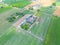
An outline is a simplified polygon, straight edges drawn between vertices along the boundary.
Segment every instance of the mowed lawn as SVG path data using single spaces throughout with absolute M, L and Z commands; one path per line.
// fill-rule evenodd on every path
M 44 45 L 60 45 L 60 17 L 57 17 L 53 16 L 49 27 L 48 30 L 48 31 L 45 41 Z

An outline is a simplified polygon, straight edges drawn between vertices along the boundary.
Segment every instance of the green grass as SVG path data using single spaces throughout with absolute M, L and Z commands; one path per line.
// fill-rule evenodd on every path
M 27 33 L 23 31 L 20 32 L 16 31 L 17 30 L 13 27 L 7 30 L 11 30 L 5 34 L 1 37 L 0 38 L 0 45 L 38 45 L 42 44 L 41 41 Z
M 5 41 L 6 43 L 11 37 L 12 39 L 13 34 L 14 36 L 15 30 L 14 32 L 15 28 L 12 27 L 10 30 L 11 31 L 9 31 L 2 36 L 0 38 L 0 45 L 4 45 Z M 8 28 L 8 30 L 9 30 L 9 29 Z
M 53 6 L 52 8 L 48 7 L 42 7 L 41 9 L 40 7 L 40 12 L 44 13 L 51 14 L 55 11 L 55 8 Z
M 22 8 L 31 3 L 30 0 L 20 0 L 16 1 L 10 0 L 5 0 L 4 2 L 15 7 L 17 7 Z
M 56 6 L 60 6 L 60 2 L 56 2 Z
M 23 31 L 20 32 L 17 31 L 17 32 L 15 28 L 12 28 L 10 29 L 11 26 L 12 26 L 12 23 L 7 23 L 6 20 L 5 20 L 9 15 L 1 15 L 1 18 L 0 19 L 1 19 L 0 25 L 2 26 L 0 27 L 1 30 L 0 30 L 0 35 L 1 37 L 0 37 L 0 45 L 41 45 L 42 43 L 39 39 L 36 38 L 33 36 Z M 41 33 L 40 32 L 41 31 L 40 28 L 37 30 L 37 34 L 39 34 L 40 35 Z M 42 31 L 43 33 L 42 34 L 44 33 L 44 30 Z M 42 17 L 44 17 L 43 15 Z M 37 27 L 41 25 L 39 25 Z M 3 27 L 1 28 L 1 27 Z M 3 18 L 3 19 L 2 19 Z M 34 30 L 34 29 L 33 29 Z M 1 35 L 2 35 L 2 36 Z
M 0 18 L 0 36 L 3 35 L 5 35 L 3 34 L 9 31 L 8 29 L 13 25 L 11 24 L 15 23 L 18 19 L 20 19 L 22 16 L 17 19 L 13 22 L 11 23 L 8 22 L 7 19 L 10 15 L 12 15 L 10 11 L 11 11 L 11 10 L 7 12 L 7 15 L 6 13 L 2 15 L 1 13 Z M 16 9 L 15 11 L 12 13 L 15 13 Z
M 60 45 L 60 17 L 54 17 L 56 16 L 52 17 L 52 19 L 50 25 L 48 29 L 48 31 L 45 41 L 44 45 Z
M 25 2 L 25 0 L 22 2 L 18 2 L 12 5 L 12 6 L 22 8 L 31 3 L 32 2 L 30 2 L 27 0 Z
M 44 39 L 45 33 L 46 32 L 50 22 L 49 22 L 51 19 L 52 18 L 48 15 L 44 14 L 43 13 L 40 17 L 41 22 L 40 20 L 39 24 L 35 24 L 31 29 L 31 32 L 35 34 L 35 35 L 42 36 Z
M 8 29 L 12 26 L 13 23 L 15 23 L 16 21 L 22 17 L 21 15 L 20 17 L 17 18 L 14 22 L 11 23 L 10 22 L 8 22 L 7 18 L 10 17 L 11 15 L 14 15 L 14 13 L 16 13 L 16 11 L 18 12 L 17 10 L 14 9 L 14 10 L 12 9 L 6 12 L 7 12 L 0 15 L 0 36 L 4 35 L 5 33 L 9 31 Z M 28 12 L 26 12 L 26 10 L 22 13 L 27 14 Z M 12 10 L 14 11 L 11 13 Z M 25 12 L 26 12 L 26 13 Z
M 6 7 L 0 8 L 0 13 L 7 11 L 13 8 L 8 6 Z
M 7 29 L 11 26 L 11 23 L 8 23 L 6 19 L 8 16 L 9 18 L 10 13 L 9 15 L 7 14 L 2 14 L 4 15 L 0 15 L 0 36 L 4 34 L 4 33 L 8 31 Z M 9 11 L 8 12 L 9 14 Z

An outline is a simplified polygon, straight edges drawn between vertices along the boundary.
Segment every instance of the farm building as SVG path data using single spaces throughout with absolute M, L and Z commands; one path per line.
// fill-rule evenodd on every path
M 32 15 L 26 18 L 26 22 L 30 23 L 31 24 L 35 22 L 36 18 L 37 17 Z

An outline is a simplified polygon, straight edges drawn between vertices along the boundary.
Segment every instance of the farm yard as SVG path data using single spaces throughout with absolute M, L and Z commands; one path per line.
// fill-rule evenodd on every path
M 15 22 L 23 16 L 19 13 L 21 11 L 17 9 L 12 9 L 5 12 L 2 12 L 0 15 L 0 36 L 1 36 L 8 32 L 10 30 L 8 30 L 13 24 Z M 24 16 L 26 14 L 28 14 L 32 12 L 28 12 L 26 13 L 27 10 L 25 10 L 24 14 L 23 12 Z M 20 15 L 17 16 L 19 16 L 16 20 L 14 17 L 16 16 L 16 13 Z M 12 21 L 15 20 L 14 22 L 10 22 L 8 21 Z M 11 17 L 12 17 L 12 18 L 11 19 Z M 7 18 L 8 18 L 8 19 L 7 20 Z M 4 25 L 5 25 L 5 26 L 4 27 Z M 3 32 L 4 32 L 4 33 L 3 34 Z
M 0 37 L 0 41 L 1 42 L 0 45 L 8 45 L 9 44 L 9 45 L 19 45 L 19 44 L 22 44 L 23 45 L 25 44 L 25 45 L 32 45 L 33 44 L 33 45 L 39 45 L 42 44 L 42 41 L 38 38 L 38 34 L 37 37 L 33 35 L 33 32 L 30 34 L 30 33 L 23 30 L 20 30 L 21 32 L 18 32 L 13 26 L 13 29 L 12 28 L 11 29 L 8 29 L 9 31 L 8 31 L 9 32 L 4 34 L 2 37 Z M 18 44 L 17 41 L 19 41 Z M 41 33 L 43 35 L 43 33 Z M 39 31 L 39 30 L 36 30 Z M 21 40 L 23 40 L 21 41 Z M 34 29 L 33 30 L 34 30 Z M 11 31 L 11 32 L 10 32 Z M 22 38 L 23 37 L 23 38 Z M 3 38 L 4 38 L 4 39 Z M 2 39 L 3 39 L 3 40 Z
M 38 20 L 39 23 L 38 24 L 35 22 L 31 29 L 26 31 L 25 30 L 22 30 L 22 29 L 18 30 L 15 27 L 12 27 L 12 29 L 10 28 L 13 23 L 9 23 L 9 24 L 7 23 L 8 25 L 10 24 L 9 28 L 7 28 L 7 26 L 4 27 L 3 29 L 5 28 L 7 28 L 7 29 L 5 29 L 5 31 L 4 30 L 2 31 L 3 34 L 3 31 L 4 31 L 4 33 L 3 36 L 0 37 L 0 41 L 1 43 L 0 43 L 1 45 L 8 45 L 9 44 L 9 45 L 19 45 L 19 44 L 22 44 L 22 45 L 32 45 L 33 44 L 33 45 L 42 45 L 44 41 L 43 40 L 44 40 L 47 31 L 47 28 L 49 25 L 51 18 L 52 15 L 51 16 L 49 16 L 50 14 L 47 13 L 47 14 L 44 14 L 42 13 L 42 15 L 39 18 L 41 18 L 41 20 Z M 6 33 L 5 32 L 8 32 L 8 34 Z M 6 16 L 9 17 L 9 16 Z M 47 15 L 47 14 L 49 14 Z M 47 18 L 47 17 L 49 17 Z M 37 29 L 39 29 L 37 30 Z M 10 32 L 10 31 L 12 31 Z M 22 37 L 24 37 L 22 38 Z M 17 42 L 18 41 L 18 43 Z M 6 23 L 5 23 L 6 24 Z M 1 34 L 2 35 L 2 34 Z M 3 38 L 4 38 L 4 39 Z M 2 40 L 3 39 L 3 40 Z
M 57 12 L 56 11 L 60 14 L 59 11 L 60 7 L 58 10 L 57 5 L 49 5 L 51 6 L 46 5 L 49 7 L 45 7 L 43 6 L 38 8 L 40 9 L 35 10 L 25 9 L 25 5 L 26 7 L 31 4 L 31 0 L 4 0 L 6 1 L 2 1 L 7 4 L 9 5 L 7 6 L 5 6 L 1 7 L 0 12 L 0 45 L 60 45 L 59 41 L 60 43 L 60 34 L 59 36 L 60 32 L 59 34 L 60 30 L 60 23 L 59 25 L 60 21 L 60 15 L 55 14 L 53 14 Z M 49 0 L 53 2 L 49 2 L 52 3 L 56 0 Z M 34 4 L 32 7 L 35 6 Z M 44 2 L 42 0 L 40 1 Z

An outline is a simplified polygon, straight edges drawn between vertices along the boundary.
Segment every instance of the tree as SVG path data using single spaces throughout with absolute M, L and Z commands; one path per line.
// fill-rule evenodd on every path
M 12 22 L 17 18 L 15 17 L 9 17 L 7 18 L 8 22 Z
M 23 29 L 28 30 L 30 26 L 30 24 L 26 23 L 27 24 L 22 24 L 21 27 Z
M 56 3 L 51 4 L 54 6 L 56 6 Z

